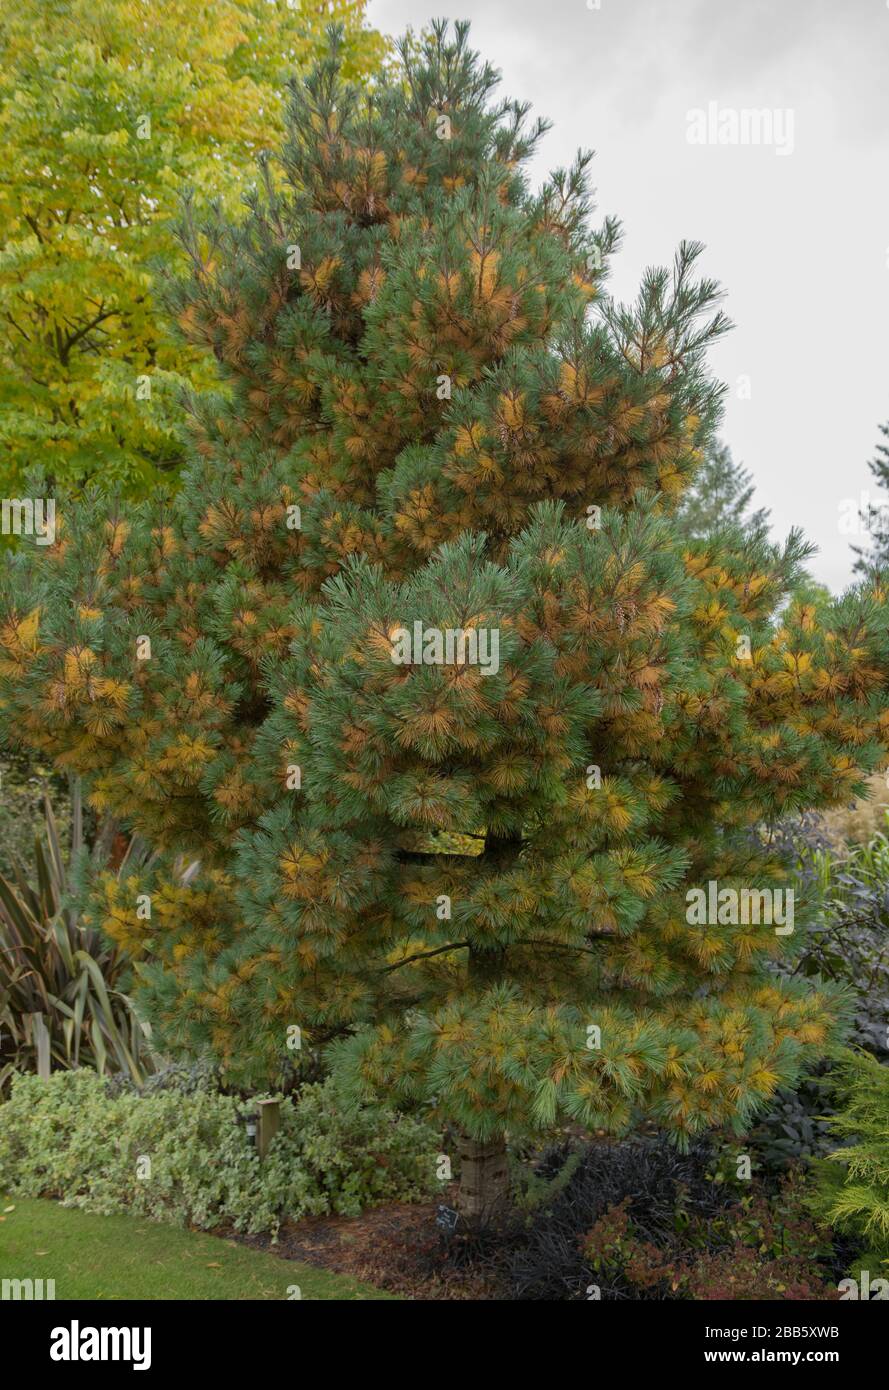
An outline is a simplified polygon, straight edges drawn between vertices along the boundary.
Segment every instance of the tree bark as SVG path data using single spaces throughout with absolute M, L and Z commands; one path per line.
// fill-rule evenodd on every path
M 489 1220 L 509 1205 L 509 1178 L 505 1137 L 501 1135 L 485 1142 L 478 1142 L 464 1135 L 459 1139 L 460 1179 L 457 1200 L 458 1209 L 465 1218 Z M 470 943 L 468 962 L 468 975 L 471 985 L 482 991 L 499 983 L 505 976 L 506 947 L 501 945 L 482 949 Z M 522 834 L 511 833 L 503 836 L 487 831 L 482 861 L 501 873 L 507 872 L 517 863 L 522 847 Z
M 486 1142 L 479 1142 L 462 1135 L 459 1143 L 460 1175 L 457 1206 L 463 1216 L 473 1219 L 491 1219 L 509 1203 L 509 1179 L 505 1138 L 501 1136 Z

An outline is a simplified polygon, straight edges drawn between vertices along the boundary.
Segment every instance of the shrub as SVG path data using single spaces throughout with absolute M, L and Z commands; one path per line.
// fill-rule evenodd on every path
M 307 1086 L 298 1101 L 282 1100 L 280 1128 L 261 1164 L 241 1120 L 254 1103 L 220 1094 L 202 1083 L 186 1094 L 178 1087 L 147 1094 L 116 1090 L 105 1078 L 85 1069 L 56 1073 L 48 1080 L 16 1074 L 10 1100 L 0 1109 L 0 1184 L 15 1196 L 50 1196 L 100 1214 L 127 1213 L 207 1229 L 226 1224 L 241 1232 L 277 1231 L 283 1220 L 328 1213 L 355 1215 L 368 1203 L 422 1198 L 436 1189 L 435 1159 L 440 1137 L 424 1122 L 383 1109 L 336 1110 L 329 1084 Z
M 507 1257 L 506 1282 L 511 1298 L 541 1300 L 584 1298 L 589 1283 L 599 1283 L 583 1251 L 583 1237 L 606 1212 L 630 1196 L 632 1216 L 647 1233 L 674 1229 L 677 1211 L 690 1206 L 704 1217 L 716 1218 L 733 1198 L 728 1186 L 710 1181 L 711 1152 L 708 1143 L 699 1141 L 684 1155 L 664 1138 L 593 1144 L 583 1150 L 579 1163 L 566 1145 L 546 1152 L 538 1166 L 537 1179 L 551 1182 L 556 1193 L 552 1201 L 541 1204 Z M 561 1189 L 556 1180 L 567 1162 L 575 1166 L 568 1184 Z M 603 1295 L 627 1297 L 626 1291 L 612 1291 L 606 1279 Z
M 717 1221 L 678 1208 L 674 1231 L 657 1229 L 654 1239 L 647 1238 L 645 1224 L 632 1221 L 630 1197 L 605 1211 L 584 1239 L 584 1252 L 592 1267 L 594 1279 L 604 1279 L 626 1297 L 673 1297 L 700 1300 L 809 1300 L 837 1296 L 837 1291 L 826 1288 L 818 1262 L 822 1243 L 812 1223 L 800 1212 L 798 1193 L 789 1185 L 778 1202 L 759 1193 L 749 1195 L 727 1209 Z
M 748 1136 L 748 1144 L 758 1174 L 773 1177 L 780 1175 L 793 1165 L 804 1165 L 826 1154 L 832 1146 L 830 1131 L 829 1114 L 836 1102 L 830 1063 L 823 1063 L 793 1089 L 782 1088 L 777 1091 L 773 1103 Z
M 798 879 L 807 899 L 819 904 L 809 924 L 794 973 L 813 980 L 829 980 L 847 990 L 848 1039 L 883 1062 L 889 1061 L 886 1021 L 889 1016 L 889 839 L 882 833 L 840 855 L 825 844 L 809 819 L 785 828 L 789 847 L 796 851 Z M 792 1088 L 780 1088 L 768 1109 L 760 1118 L 748 1138 L 760 1170 L 776 1175 L 795 1163 L 807 1163 L 827 1155 L 833 1144 L 829 1119 L 842 1103 L 829 1057 L 821 1061 Z
M 846 986 L 852 998 L 852 1040 L 881 1059 L 889 1060 L 885 1020 L 889 1017 L 889 838 L 879 833 L 868 844 L 858 846 L 842 857 L 817 849 L 812 856 L 823 904 L 819 919 L 809 929 L 796 972 L 810 978 L 829 979 Z
M 127 956 L 98 930 L 84 923 L 70 905 L 71 885 L 49 799 L 45 799 L 43 839 L 35 841 L 33 865 L 29 873 L 17 865 L 11 880 L 0 873 L 0 1095 L 14 1071 L 34 1070 L 47 1077 L 51 1070 L 89 1065 L 101 1072 L 117 1069 L 140 1083 L 154 1068 L 156 1060 L 149 1043 L 149 1030 L 136 1013 L 124 989 L 128 968 Z M 79 800 L 72 812 L 72 844 L 75 857 L 83 841 Z M 143 855 L 134 841 L 118 872 L 123 872 Z
M 515 1300 L 585 1300 L 595 1286 L 604 1300 L 811 1298 L 836 1296 L 835 1283 L 828 1282 L 845 1267 L 811 1219 L 802 1183 L 792 1178 L 771 1192 L 754 1183 L 723 1180 L 712 1141 L 697 1141 L 684 1155 L 663 1137 L 591 1144 L 578 1153 L 565 1144 L 541 1157 L 532 1186 L 552 1192 L 523 1223 L 475 1235 L 472 1254 L 492 1267 L 502 1295 Z M 559 1181 L 568 1169 L 568 1183 Z
M 889 1274 L 889 1070 L 866 1052 L 845 1052 L 841 1064 L 835 1071 L 836 1081 L 844 1100 L 843 1108 L 829 1120 L 832 1131 L 847 1140 L 847 1146 L 838 1149 L 816 1166 L 818 1186 L 812 1201 L 813 1210 L 825 1223 L 858 1236 L 867 1249 L 854 1266 L 856 1270 L 867 1268 L 873 1273 Z
M 33 851 L 34 838 L 39 832 L 44 817 L 43 808 L 46 796 L 52 800 L 61 835 L 66 840 L 70 834 L 71 804 L 68 778 L 53 772 L 37 755 L 32 755 L 15 746 L 0 744 L 0 785 L 2 792 L 0 799 L 0 872 L 9 877 L 16 863 L 25 861 Z
M 128 1074 L 116 1073 L 109 1078 L 107 1094 L 112 1097 L 124 1093 L 148 1096 L 173 1090 L 180 1095 L 189 1095 L 200 1090 L 220 1090 L 219 1068 L 211 1059 L 204 1057 L 191 1062 L 175 1061 L 162 1065 L 141 1083 L 137 1083 Z

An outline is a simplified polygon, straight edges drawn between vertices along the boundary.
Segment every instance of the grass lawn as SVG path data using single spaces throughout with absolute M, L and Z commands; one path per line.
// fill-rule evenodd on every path
M 51 1201 L 10 1198 L 0 1201 L 0 1278 L 54 1278 L 56 1299 L 111 1300 L 286 1300 L 295 1296 L 292 1286 L 297 1285 L 304 1300 L 387 1300 L 394 1296 L 325 1270 L 290 1261 L 219 1238 L 128 1216 L 99 1216 L 61 1206 Z

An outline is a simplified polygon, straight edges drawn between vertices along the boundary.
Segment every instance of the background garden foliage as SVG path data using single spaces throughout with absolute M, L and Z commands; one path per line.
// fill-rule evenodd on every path
M 243 192 L 254 178 L 257 153 L 280 142 L 285 80 L 318 57 L 330 19 L 343 22 L 345 63 L 353 76 L 377 71 L 385 54 L 384 40 L 363 23 L 364 0 L 337 0 L 321 5 L 283 0 L 164 0 L 16 0 L 0 16 L 0 490 L 3 496 L 21 495 L 28 472 L 38 461 L 55 484 L 79 485 L 88 478 L 138 494 L 178 468 L 184 458 L 181 399 L 183 388 L 207 388 L 214 376 L 205 355 L 172 334 L 159 302 L 155 272 L 175 255 L 171 225 L 184 189 L 192 188 L 200 206 L 212 197 L 236 217 Z
M 155 1070 L 156 1058 L 150 1043 L 150 1031 L 137 1015 L 126 992 L 133 976 L 127 955 L 96 927 L 84 924 L 75 906 L 70 860 L 79 867 L 85 853 L 80 799 L 76 798 L 71 809 L 70 848 L 61 837 L 48 800 L 44 807 L 44 834 L 34 844 L 33 861 L 15 862 L 8 877 L 0 871 L 0 1096 L 6 1092 L 13 1072 L 31 1070 L 46 1078 L 57 1068 L 93 1067 L 101 1073 L 124 1074 L 139 1083 Z M 119 871 L 146 861 L 145 849 L 132 842 Z
M 853 1270 L 856 1274 L 866 1268 L 872 1277 L 889 1278 L 889 1069 L 865 1052 L 846 1053 L 836 1080 L 842 1103 L 829 1121 L 833 1136 L 843 1142 L 817 1166 L 819 1185 L 812 1206 L 825 1224 L 857 1236 L 862 1248 Z

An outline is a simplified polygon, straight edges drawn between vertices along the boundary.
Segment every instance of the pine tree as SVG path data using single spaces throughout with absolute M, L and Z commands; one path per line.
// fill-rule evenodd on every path
M 889 522 L 887 518 L 888 500 L 875 504 L 869 503 L 860 517 L 861 525 L 869 537 L 869 544 L 865 547 L 853 546 L 857 559 L 854 567 L 857 572 L 867 575 L 879 574 L 889 568 Z M 889 442 L 877 444 L 875 457 L 869 462 L 869 469 L 881 491 L 889 494 Z M 884 440 L 889 441 L 889 422 L 879 427 Z
M 681 526 L 690 537 L 706 537 L 727 526 L 740 526 L 764 532 L 768 529 L 769 510 L 760 508 L 751 513 L 750 506 L 755 491 L 751 473 L 734 460 L 728 446 L 719 440 L 713 440 L 706 450 L 700 467 L 677 509 L 677 518 Z
M 429 1106 L 460 1146 L 462 1205 L 475 1212 L 503 1193 L 505 1142 L 545 1134 L 564 1120 L 621 1134 L 648 1116 L 683 1143 L 712 1125 L 742 1131 L 777 1086 L 789 1084 L 834 1033 L 831 990 L 790 972 L 795 934 L 731 916 L 733 892 L 787 888 L 787 868 L 768 851 L 768 826 L 791 812 L 848 801 L 886 754 L 886 597 L 858 589 L 824 611 L 788 599 L 808 550 L 795 533 L 781 549 L 754 532 L 736 541 L 685 538 L 674 515 L 718 423 L 721 389 L 706 370 L 706 347 L 727 328 L 715 283 L 695 280 L 696 245 L 682 245 L 671 270 L 648 270 L 634 306 L 609 301 L 602 282 L 620 231 L 611 219 L 592 231 L 586 153 L 533 193 L 522 171 L 546 125 L 494 95 L 498 74 L 469 50 L 466 26 L 436 26 L 370 98 L 343 82 L 338 45 L 292 97 L 281 179 L 267 167 L 245 223 L 186 215 L 180 232 L 192 272 L 172 293 L 182 330 L 213 349 L 230 389 L 224 399 L 194 405 L 195 455 L 176 498 L 102 509 L 97 499 L 62 508 L 54 545 L 24 549 L 10 561 L 0 612 L 0 692 L 7 721 L 60 768 L 84 776 L 94 808 L 150 840 L 156 858 L 143 874 L 98 883 L 93 915 L 136 958 L 142 1001 L 167 1047 L 213 1051 L 234 1079 L 262 1084 L 323 1049 L 344 1094 Z M 693 909 L 714 883 L 719 919 Z

